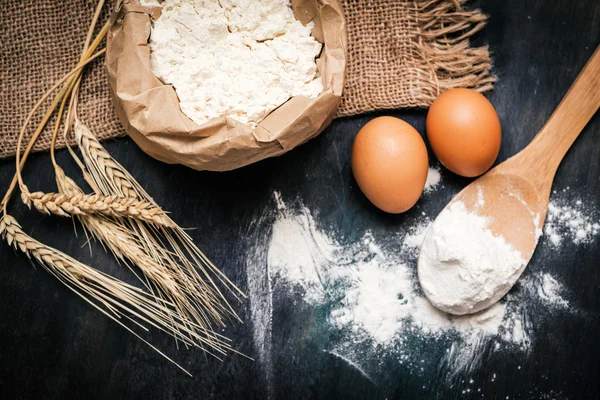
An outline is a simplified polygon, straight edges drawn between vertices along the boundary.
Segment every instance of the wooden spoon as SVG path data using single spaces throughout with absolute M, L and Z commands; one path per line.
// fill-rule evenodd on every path
M 524 262 L 516 272 L 503 282 L 494 278 L 495 269 L 491 269 L 477 279 L 483 279 L 494 288 L 479 294 L 477 299 L 467 300 L 461 296 L 459 285 L 445 285 L 445 296 L 436 293 L 444 278 L 439 269 L 428 267 L 429 261 L 424 262 L 425 255 L 436 251 L 432 242 L 435 238 L 432 229 L 428 231 L 421 249 L 418 263 L 419 277 L 423 290 L 433 305 L 444 311 L 455 314 L 469 314 L 485 309 L 498 301 L 509 291 L 520 276 L 533 254 L 546 216 L 553 179 L 560 163 L 566 153 L 587 123 L 600 107 L 600 50 L 599 46 L 546 124 L 528 146 L 517 154 L 494 168 L 463 189 L 445 208 L 442 213 L 459 200 L 463 202 L 467 211 L 487 218 L 489 222 L 487 227 L 494 236 L 500 236 L 520 252 Z M 438 265 L 441 269 L 453 267 L 451 262 L 447 265 Z M 460 273 L 470 275 L 469 270 Z

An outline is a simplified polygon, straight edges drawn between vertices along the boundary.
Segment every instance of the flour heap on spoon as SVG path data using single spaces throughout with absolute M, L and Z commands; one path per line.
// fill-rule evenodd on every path
M 182 112 L 199 125 L 215 118 L 226 116 L 241 122 L 255 124 L 259 122 L 269 113 L 293 96 L 317 97 L 324 89 L 315 60 L 323 47 L 311 34 L 313 22 L 304 25 L 295 18 L 288 0 L 247 1 L 233 0 L 166 0 L 162 2 L 143 0 L 142 5 L 162 6 L 160 17 L 154 22 L 149 43 L 151 63 L 154 74 L 165 83 L 173 85 L 179 99 Z
M 515 248 L 500 236 L 496 236 L 488 229 L 489 219 L 467 211 L 464 202 L 456 201 L 449 207 L 443 210 L 433 224 L 425 239 L 420 253 L 419 266 L 419 278 L 424 292 L 433 305 L 442 310 L 457 315 L 467 314 L 482 310 L 498 301 L 507 292 L 528 263 Z

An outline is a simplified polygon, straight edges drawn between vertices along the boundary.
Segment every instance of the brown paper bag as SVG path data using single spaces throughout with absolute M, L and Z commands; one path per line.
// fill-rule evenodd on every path
M 151 18 L 158 18 L 159 9 L 141 6 L 137 0 L 125 1 L 117 5 L 107 39 L 106 64 L 113 102 L 118 116 L 126 131 L 144 152 L 166 163 L 179 163 L 198 170 L 226 171 L 241 167 L 269 157 L 281 155 L 321 133 L 336 115 L 345 81 L 346 55 L 346 26 L 340 0 L 292 0 L 292 7 L 297 18 L 303 23 L 314 21 L 313 37 L 325 45 L 317 62 L 325 90 L 315 99 L 298 96 L 292 98 L 272 112 L 254 127 L 225 117 L 215 119 L 199 126 L 182 113 L 175 90 L 171 85 L 166 85 L 153 75 L 150 60 L 150 49 L 148 42 L 151 30 Z

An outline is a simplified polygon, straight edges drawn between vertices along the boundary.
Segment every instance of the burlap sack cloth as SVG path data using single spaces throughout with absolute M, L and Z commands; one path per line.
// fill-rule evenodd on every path
M 347 80 L 338 116 L 352 115 L 379 109 L 429 106 L 438 94 L 452 87 L 470 87 L 482 91 L 491 90 L 494 79 L 490 75 L 490 61 L 487 47 L 473 48 L 469 46 L 468 38 L 484 27 L 486 18 L 479 10 L 465 10 L 462 5 L 467 0 L 342 0 L 348 27 L 348 53 Z M 1 117 L 0 158 L 14 156 L 19 128 L 33 105 L 52 84 L 76 64 L 96 4 L 96 0 L 57 1 L 53 0 L 0 0 L 2 15 L 0 19 L 0 113 Z M 125 135 L 111 104 L 107 79 L 102 63 L 98 61 L 87 70 L 81 94 L 79 112 L 81 118 L 101 140 Z M 35 150 L 47 150 L 50 145 L 49 135 L 44 135 L 37 143 Z M 101 21 L 107 21 L 109 13 L 107 6 Z

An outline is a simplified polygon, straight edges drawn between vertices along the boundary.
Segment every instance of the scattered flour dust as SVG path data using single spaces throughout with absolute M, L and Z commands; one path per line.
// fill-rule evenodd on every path
M 545 273 L 522 281 L 521 284 L 525 291 L 529 292 L 530 296 L 538 298 L 540 302 L 549 307 L 556 308 L 562 308 L 564 309 L 569 308 L 570 304 L 564 297 L 564 288 L 556 279 L 549 274 Z
M 437 187 L 441 180 L 441 176 L 440 169 L 437 167 L 429 167 L 426 181 L 424 189 L 424 193 L 428 193 L 434 191 Z
M 408 233 L 404 237 L 402 243 L 402 250 L 405 255 L 417 258 L 419 249 L 422 244 L 426 234 L 431 225 L 431 220 L 428 218 L 424 218 L 422 222 L 408 228 Z
M 548 212 L 546 222 L 544 228 L 544 234 L 546 235 L 553 247 L 557 248 L 561 246 L 566 242 L 570 242 L 576 244 L 584 244 L 592 242 L 600 232 L 600 216 L 598 212 L 586 202 L 582 200 L 573 200 L 569 193 L 569 187 L 560 193 L 554 192 L 548 208 Z
M 272 239 L 268 251 L 267 261 L 269 268 L 269 272 L 274 278 L 281 277 L 300 288 L 304 293 L 304 300 L 310 303 L 316 303 L 324 300 L 326 280 L 329 275 L 327 269 L 334 261 L 334 254 L 339 247 L 335 244 L 331 238 L 316 229 L 314 221 L 306 208 L 302 208 L 299 213 L 290 214 L 285 212 L 277 219 L 272 228 Z
M 441 362 L 449 370 L 448 376 L 477 366 L 486 350 L 527 352 L 532 340 L 531 307 L 524 307 L 524 303 L 534 302 L 545 309 L 569 309 L 569 303 L 564 297 L 565 291 L 556 279 L 547 273 L 522 278 L 512 292 L 501 302 L 476 314 L 458 317 L 443 313 L 431 305 L 421 292 L 416 273 L 416 253 L 431 222 L 426 217 L 407 229 L 404 235 L 380 241 L 367 231 L 359 241 L 342 245 L 344 239 L 332 231 L 324 231 L 318 228 L 309 210 L 302 205 L 288 206 L 282 200 L 278 191 L 275 196 L 278 210 L 267 252 L 268 280 L 298 292 L 309 305 L 327 310 L 326 322 L 339 338 L 324 351 L 335 352 L 336 356 L 350 360 L 365 375 L 378 366 L 381 354 L 396 357 L 401 364 L 422 367 L 423 357 L 430 352 L 420 349 L 416 342 L 437 343 L 441 340 L 448 345 Z M 431 362 L 436 363 L 440 362 L 439 357 Z

